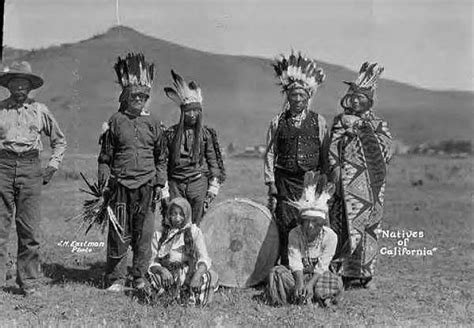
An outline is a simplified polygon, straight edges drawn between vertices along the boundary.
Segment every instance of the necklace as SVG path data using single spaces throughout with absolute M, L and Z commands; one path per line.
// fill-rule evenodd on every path
M 303 233 L 304 237 L 305 247 L 305 257 L 309 260 L 311 259 L 309 249 L 311 248 L 310 247 L 314 249 L 319 249 L 321 245 L 324 238 L 325 233 L 324 228 L 321 228 L 321 230 L 317 237 L 312 241 L 308 241 L 306 234 Z

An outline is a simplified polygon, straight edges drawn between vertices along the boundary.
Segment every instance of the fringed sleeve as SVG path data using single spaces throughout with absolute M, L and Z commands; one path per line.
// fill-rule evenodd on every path
M 168 152 L 167 139 L 165 133 L 161 125 L 156 127 L 157 134 L 155 143 L 154 148 L 154 155 L 155 161 L 156 175 L 155 184 L 161 186 L 159 187 L 164 187 L 167 181 L 168 159 Z
M 342 124 L 342 115 L 339 115 L 334 118 L 334 122 L 332 126 L 329 144 L 328 158 L 329 168 L 329 172 L 333 172 L 336 168 L 340 166 L 340 149 L 342 145 L 344 137 L 344 128 Z

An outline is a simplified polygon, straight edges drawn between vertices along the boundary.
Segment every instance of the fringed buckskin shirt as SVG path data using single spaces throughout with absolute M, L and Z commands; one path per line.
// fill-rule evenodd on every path
M 44 104 L 29 99 L 23 104 L 19 105 L 13 99 L 9 98 L 0 102 L 0 149 L 4 149 L 19 153 L 35 150 L 42 151 L 43 149 L 41 138 L 42 133 L 49 137 L 52 150 L 52 154 L 48 165 L 57 169 L 63 159 L 67 145 L 65 137 L 53 115 Z
M 107 131 L 101 136 L 101 143 L 102 145 L 98 160 L 99 164 L 105 164 L 110 167 L 112 176 L 121 184 L 130 189 L 136 189 L 150 181 L 155 185 L 164 186 L 167 180 L 167 149 L 164 142 L 164 135 L 159 121 L 151 115 L 143 115 L 135 117 L 131 117 L 121 112 L 116 112 L 110 119 L 108 123 L 109 127 Z

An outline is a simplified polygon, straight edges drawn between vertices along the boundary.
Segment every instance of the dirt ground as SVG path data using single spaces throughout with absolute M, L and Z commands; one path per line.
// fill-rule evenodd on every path
M 0 293 L 0 326 L 37 327 L 113 327 L 117 326 L 152 327 L 312 327 L 332 326 L 345 327 L 360 326 L 419 327 L 474 326 L 474 307 L 472 300 L 474 275 L 473 254 L 473 181 L 472 158 L 458 159 L 419 157 L 396 157 L 389 169 L 383 230 L 397 233 L 422 232 L 423 237 L 412 237 L 406 242 L 408 249 L 430 250 L 434 255 L 379 255 L 377 278 L 379 288 L 374 291 L 355 289 L 345 291 L 342 301 L 335 308 L 327 309 L 309 306 L 270 307 L 262 299 L 262 288 L 240 290 L 221 288 L 216 295 L 214 303 L 205 309 L 176 306 L 151 306 L 125 295 L 109 295 L 103 289 L 103 274 L 106 248 L 99 243 L 107 241 L 104 235 L 94 230 L 86 236 L 77 230 L 77 223 L 65 221 L 79 212 L 85 195 L 79 192 L 82 182 L 74 179 L 79 171 L 94 173 L 94 158 L 81 156 L 67 161 L 52 183 L 43 192 L 44 270 L 53 281 L 41 287 L 41 296 L 26 298 L 18 294 L 12 278 L 9 282 L 11 287 Z M 262 172 L 262 162 L 258 160 L 229 160 L 227 162 L 228 178 L 217 201 L 237 196 L 245 196 L 264 203 L 266 198 Z M 80 242 L 97 242 L 90 253 L 79 253 L 60 242 L 65 240 Z M 402 238 L 386 236 L 380 242 L 381 250 L 393 249 Z M 13 259 L 16 252 L 16 236 L 12 230 L 9 250 Z

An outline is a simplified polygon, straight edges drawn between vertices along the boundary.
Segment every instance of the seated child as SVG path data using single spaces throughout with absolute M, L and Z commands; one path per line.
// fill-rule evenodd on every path
M 327 202 L 334 191 L 334 185 L 326 183 L 325 175 L 319 181 L 322 191 L 318 192 L 315 185 L 306 187 L 301 201 L 291 203 L 299 209 L 299 225 L 290 232 L 288 250 L 289 263 L 288 268 L 281 265 L 275 267 L 270 271 L 267 294 L 274 305 L 281 305 L 291 303 L 306 303 L 317 302 L 323 306 L 327 306 L 337 302 L 337 298 L 343 290 L 342 279 L 337 275 L 329 271 L 329 266 L 337 248 L 337 235 L 332 229 L 326 226 L 328 207 Z M 305 186 L 308 180 L 316 178 L 305 177 Z
M 218 277 L 214 271 L 210 271 L 211 261 L 208 255 L 203 234 L 199 227 L 192 223 L 192 208 L 186 199 L 179 197 L 171 200 L 162 225 L 162 231 L 156 231 L 152 243 L 152 259 L 149 269 L 149 276 L 152 287 L 158 296 L 166 293 L 176 299 L 180 304 L 205 305 L 212 300 L 214 291 L 217 286 Z

